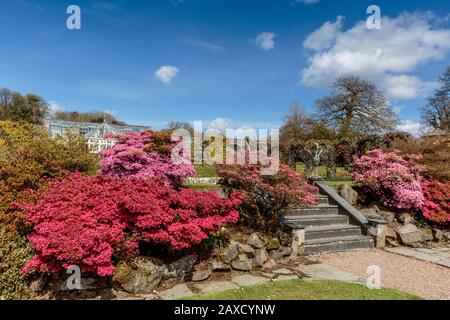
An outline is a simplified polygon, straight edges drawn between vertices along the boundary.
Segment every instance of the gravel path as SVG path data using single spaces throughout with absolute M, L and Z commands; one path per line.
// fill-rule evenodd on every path
M 365 278 L 369 276 L 366 272 L 368 266 L 375 265 L 379 266 L 381 270 L 381 282 L 382 286 L 396 289 L 415 294 L 426 299 L 450 300 L 450 268 L 443 267 L 427 262 L 391 253 L 382 250 L 372 249 L 370 250 L 359 250 L 355 251 L 325 254 L 313 257 L 317 260 L 337 267 Z

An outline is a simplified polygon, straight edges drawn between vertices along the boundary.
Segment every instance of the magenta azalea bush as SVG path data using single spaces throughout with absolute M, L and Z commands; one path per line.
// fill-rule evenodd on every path
M 384 152 L 380 149 L 376 149 L 359 158 L 354 159 L 352 176 L 354 180 L 362 185 L 362 188 L 374 195 L 378 198 L 384 206 L 394 209 L 413 210 L 422 208 L 424 203 L 424 197 L 420 181 L 421 179 L 420 174 L 422 167 L 416 164 L 417 157 L 413 156 L 402 155 L 400 151 Z
M 178 142 L 172 140 L 170 134 L 161 132 L 154 132 L 149 130 L 140 132 L 133 132 L 117 137 L 118 143 L 112 148 L 102 152 L 103 159 L 100 163 L 101 167 L 100 174 L 122 177 L 133 177 L 145 179 L 161 179 L 166 185 L 179 186 L 185 178 L 196 175 L 195 169 L 191 163 L 177 164 L 173 163 L 171 156 L 172 149 Z
M 139 243 L 150 243 L 178 251 L 188 249 L 203 242 L 213 233 L 219 231 L 224 224 L 237 222 L 239 218 L 238 206 L 241 202 L 241 194 L 235 193 L 224 199 L 215 192 L 201 192 L 196 190 L 183 188 L 177 190 L 154 181 L 132 178 L 121 178 L 101 175 L 93 177 L 73 174 L 66 180 L 55 180 L 50 183 L 48 189 L 40 192 L 39 201 L 18 205 L 25 212 L 27 224 L 33 229 L 28 238 L 36 252 L 34 256 L 25 266 L 22 272 L 27 273 L 35 270 L 42 272 L 57 272 L 65 269 L 72 265 L 80 266 L 83 271 L 96 273 L 100 276 L 112 276 L 116 270 L 114 261 L 130 257 L 138 252 Z

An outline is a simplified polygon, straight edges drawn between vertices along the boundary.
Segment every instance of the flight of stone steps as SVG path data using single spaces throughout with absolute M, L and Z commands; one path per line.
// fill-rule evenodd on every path
M 362 235 L 362 231 L 360 226 L 350 224 L 349 216 L 340 214 L 337 206 L 330 205 L 328 196 L 322 195 L 316 195 L 318 201 L 317 205 L 305 207 L 295 207 L 288 209 L 284 219 L 285 224 L 295 228 L 305 227 L 305 254 L 309 255 L 314 254 L 343 251 L 362 248 L 374 248 L 374 241 L 372 237 Z

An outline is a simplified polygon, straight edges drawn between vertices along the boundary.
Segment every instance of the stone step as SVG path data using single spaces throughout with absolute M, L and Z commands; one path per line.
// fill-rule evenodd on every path
M 289 209 L 286 213 L 286 217 L 293 216 L 307 216 L 328 215 L 337 215 L 339 211 L 337 206 L 330 205 L 326 204 L 320 204 L 318 205 L 311 206 L 305 207 L 293 207 Z
M 322 195 L 316 195 L 316 197 L 318 204 L 329 204 L 329 200 L 328 196 Z
M 374 242 L 372 238 L 360 235 L 361 236 L 352 236 L 331 238 L 310 240 L 305 240 L 305 254 L 309 255 L 344 251 L 367 248 L 374 248 Z
M 330 215 L 287 215 L 284 217 L 287 224 L 293 227 L 306 228 L 310 227 L 323 226 L 338 225 L 342 225 L 349 224 L 349 217 L 344 215 L 332 214 Z
M 305 240 L 311 240 L 327 238 L 332 238 L 350 236 L 357 236 L 361 235 L 361 227 L 353 225 L 335 225 L 331 226 L 317 227 L 305 228 Z

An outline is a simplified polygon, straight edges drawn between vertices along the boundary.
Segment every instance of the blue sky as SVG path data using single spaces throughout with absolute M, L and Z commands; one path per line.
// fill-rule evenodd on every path
M 362 0 L 321 1 L 283 0 L 182 0 L 123 1 L 2 0 L 0 15 L 0 86 L 24 93 L 33 91 L 64 110 L 99 111 L 107 110 L 129 123 L 150 125 L 159 130 L 169 121 L 214 121 L 215 125 L 269 127 L 279 126 L 292 101 L 297 100 L 309 110 L 314 111 L 314 101 L 327 94 L 333 79 L 340 74 L 354 74 L 379 84 L 402 121 L 403 129 L 415 132 L 419 129 L 419 109 L 424 103 L 424 97 L 434 89 L 436 79 L 450 63 L 450 2 L 429 0 L 366 1 Z M 383 14 L 381 30 L 368 30 L 365 26 L 367 6 L 377 3 Z M 82 30 L 67 30 L 66 25 L 66 9 L 71 3 L 81 7 Z

